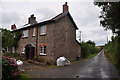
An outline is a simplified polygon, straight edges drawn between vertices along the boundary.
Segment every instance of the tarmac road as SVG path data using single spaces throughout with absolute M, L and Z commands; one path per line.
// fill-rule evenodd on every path
M 103 50 L 101 51 L 99 52 L 101 53 L 97 53 L 99 54 L 91 59 L 85 60 L 81 62 L 70 64 L 72 65 L 61 67 L 54 67 L 48 68 L 41 70 L 38 69 L 34 70 L 34 69 L 28 72 L 24 72 L 28 74 L 33 78 L 77 78 L 75 77 L 84 78 L 120 78 L 118 74 L 116 69 L 115 68 L 107 59 L 104 55 L 104 50 Z

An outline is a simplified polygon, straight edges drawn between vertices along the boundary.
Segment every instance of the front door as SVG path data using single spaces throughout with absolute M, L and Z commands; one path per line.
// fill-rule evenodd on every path
M 34 48 L 31 44 L 27 44 L 25 47 L 25 56 L 26 60 L 33 59 L 35 55 L 35 46 Z

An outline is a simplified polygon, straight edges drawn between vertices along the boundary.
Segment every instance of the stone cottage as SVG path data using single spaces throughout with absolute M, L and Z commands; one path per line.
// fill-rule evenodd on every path
M 20 54 L 25 56 L 26 59 L 32 59 L 37 56 L 38 57 L 48 58 L 52 60 L 56 61 L 57 58 L 61 56 L 64 56 L 70 60 L 74 60 L 79 57 L 80 57 L 81 52 L 81 48 L 80 44 L 76 39 L 76 30 L 78 29 L 72 17 L 69 12 L 69 7 L 66 2 L 63 6 L 63 12 L 49 20 L 41 22 L 40 23 L 36 21 L 36 17 L 33 16 L 35 15 L 31 15 L 28 19 L 28 24 L 24 25 L 23 28 L 18 29 L 17 30 L 15 25 L 12 25 L 11 28 L 13 33 L 16 32 L 21 32 L 22 34 L 22 35 L 18 43 L 18 47 L 15 48 L 15 52 L 20 53 Z

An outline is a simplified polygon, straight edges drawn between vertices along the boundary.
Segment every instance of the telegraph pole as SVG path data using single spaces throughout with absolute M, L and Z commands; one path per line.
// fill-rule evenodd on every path
M 79 39 L 80 37 L 79 41 L 82 42 L 82 31 L 79 31 L 80 34 Z

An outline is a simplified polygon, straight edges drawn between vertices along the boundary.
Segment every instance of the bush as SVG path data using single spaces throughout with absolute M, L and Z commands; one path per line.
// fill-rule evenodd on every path
M 113 64 L 118 68 L 118 69 L 120 73 L 120 48 L 119 50 L 120 46 L 120 39 L 119 41 L 120 38 L 117 36 L 114 37 L 113 35 L 111 39 L 113 40 L 111 41 L 109 41 L 109 43 L 105 45 L 105 53 L 106 55 Z
M 45 60 L 45 64 L 48 65 L 54 65 L 56 63 L 50 58 L 46 57 Z
M 18 53 L 7 52 L 3 54 L 5 55 L 4 56 L 16 57 L 20 57 L 20 54 Z
M 19 77 L 22 71 L 19 69 L 18 70 L 18 66 L 14 58 L 10 58 L 10 57 L 3 56 L 2 59 L 2 79 L 8 79 L 17 80 Z
M 47 57 L 38 57 L 33 60 L 43 63 L 45 65 L 54 65 L 55 63 L 53 60 Z
M 83 42 L 81 44 L 81 54 L 82 58 L 85 58 L 89 55 L 93 54 L 98 53 L 99 50 L 94 46 L 94 45 Z
M 33 60 L 40 62 L 45 62 L 45 59 L 41 57 L 39 57 L 41 58 L 37 57 Z
M 22 60 L 25 60 L 24 56 L 20 55 L 20 53 L 17 53 L 7 52 L 2 55 L 10 57 L 15 58 L 17 59 L 15 60 L 20 60 L 18 59 Z

